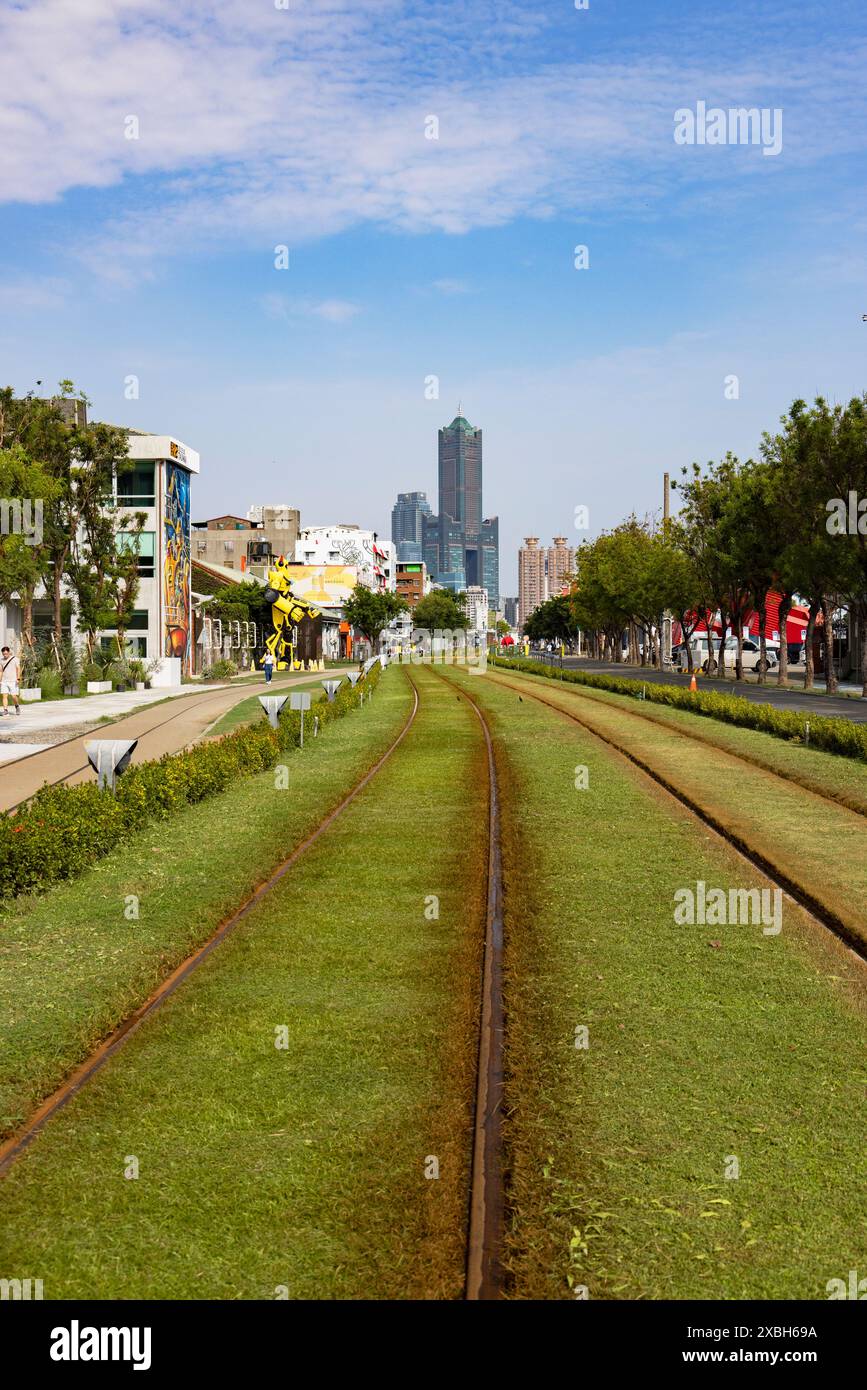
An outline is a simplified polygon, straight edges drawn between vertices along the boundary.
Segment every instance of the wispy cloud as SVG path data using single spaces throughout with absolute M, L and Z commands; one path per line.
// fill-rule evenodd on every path
M 390 0 L 317 0 L 289 10 L 211 0 L 206 7 L 188 0 L 23 0 L 0 21 L 0 199 L 44 204 L 75 188 L 113 189 L 111 207 L 76 252 L 95 273 L 122 281 L 175 252 L 191 254 L 225 246 L 295 245 L 366 223 L 399 231 L 462 233 L 524 217 L 585 216 L 611 209 L 642 216 L 665 200 L 702 197 L 715 186 L 737 201 L 799 166 L 867 145 L 863 46 L 835 47 L 831 40 L 806 51 L 775 45 L 772 66 L 750 57 L 697 55 L 692 46 L 678 62 L 659 49 L 627 61 L 612 57 L 553 62 L 533 45 L 548 23 L 545 9 L 491 0 L 417 6 Z M 673 112 L 700 99 L 711 103 L 783 106 L 786 113 L 784 150 L 779 160 L 763 160 L 753 148 L 677 148 L 673 141 Z M 437 139 L 429 139 L 431 114 L 438 118 Z
M 287 320 L 298 317 L 314 317 L 333 324 L 342 324 L 354 318 L 360 311 L 360 306 L 350 301 L 338 299 L 329 299 L 322 301 L 314 301 L 302 299 L 293 300 L 283 294 L 269 293 L 261 298 L 262 308 L 268 317 Z

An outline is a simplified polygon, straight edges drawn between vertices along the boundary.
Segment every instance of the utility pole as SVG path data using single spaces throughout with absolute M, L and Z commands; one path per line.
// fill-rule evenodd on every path
M 671 653 L 672 617 L 670 612 L 666 611 L 663 615 L 662 621 L 661 666 L 671 665 Z M 670 526 L 670 476 L 667 470 L 664 474 L 663 493 L 663 539 L 668 541 Z

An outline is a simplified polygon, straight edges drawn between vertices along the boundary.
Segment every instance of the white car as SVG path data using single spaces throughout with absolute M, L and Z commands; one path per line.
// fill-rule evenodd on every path
M 745 637 L 742 644 L 742 661 L 743 669 L 753 671 L 758 670 L 761 657 L 761 649 L 757 638 Z M 775 669 L 779 664 L 779 648 L 778 644 L 766 640 L 766 661 L 768 670 Z M 737 657 L 737 639 L 731 636 L 726 638 L 725 647 L 725 658 L 727 667 L 734 668 Z

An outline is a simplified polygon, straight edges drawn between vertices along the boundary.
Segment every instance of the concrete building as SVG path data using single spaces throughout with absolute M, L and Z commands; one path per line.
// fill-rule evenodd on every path
M 146 513 L 145 527 L 140 540 L 138 570 L 140 583 L 137 606 L 127 633 L 127 653 L 146 659 L 162 658 L 162 669 L 153 679 L 156 684 L 180 684 L 181 675 L 191 673 L 193 638 L 191 589 L 190 506 L 191 479 L 200 473 L 200 454 L 171 436 L 129 431 L 128 454 L 134 466 L 116 478 L 116 500 L 119 508 Z M 102 649 L 116 652 L 116 633 L 108 628 L 99 635 Z
M 528 536 L 519 550 L 519 584 L 517 625 L 520 629 L 532 611 L 547 599 L 558 595 L 567 585 L 569 576 L 575 571 L 576 551 L 566 543 L 566 537 L 555 537 L 551 547 L 539 547 L 539 537 Z
M 300 511 L 285 504 L 269 504 L 251 507 L 245 517 L 229 514 L 194 523 L 192 527 L 193 555 L 200 562 L 245 571 L 254 563 L 267 565 L 272 557 L 293 556 L 300 531 Z
M 504 617 L 510 628 L 516 628 L 518 619 L 518 597 L 506 597 L 501 599 Z
M 480 586 L 468 586 L 465 592 L 465 608 L 470 632 L 486 632 L 488 627 L 489 598 L 488 591 Z
M 355 568 L 358 573 L 358 580 L 373 590 L 396 591 L 396 568 L 395 549 L 392 543 L 380 540 L 376 532 L 363 529 L 354 524 L 339 524 L 328 526 L 303 528 L 296 543 L 294 557 L 296 562 L 314 566 L 333 565 Z

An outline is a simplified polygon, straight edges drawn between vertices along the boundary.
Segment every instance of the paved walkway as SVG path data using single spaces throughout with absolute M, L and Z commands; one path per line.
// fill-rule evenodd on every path
M 174 688 L 155 689 L 142 692 L 115 692 L 47 701 L 22 702 L 20 717 L 12 713 L 4 720 L 0 714 L 0 739 L 7 734 L 20 735 L 98 722 L 103 717 L 120 717 L 133 711 L 167 699 L 181 698 L 200 691 L 201 687 L 181 686 Z M 206 688 L 214 690 L 226 687 L 215 684 Z
M 31 796 L 46 782 L 63 780 L 73 783 L 94 778 L 83 745 L 92 738 L 119 739 L 139 739 L 132 762 L 146 761 L 179 751 L 197 740 L 223 714 L 240 701 L 270 690 L 263 680 L 225 686 L 183 687 L 177 699 L 153 709 L 145 706 L 111 724 L 98 727 L 42 750 L 0 763 L 0 811 L 6 811 Z M 299 672 L 288 678 L 275 678 L 270 688 L 272 694 L 300 684 L 315 686 L 324 679 L 337 678 L 339 671 Z M 57 702 L 67 707 L 74 703 L 87 706 L 87 719 L 92 720 L 91 703 L 110 696 L 93 696 L 83 700 Z M 5 731 L 4 724 L 23 725 L 26 715 L 0 719 L 0 733 Z M 142 704 L 142 694 L 133 692 L 138 705 Z M 153 692 L 158 698 L 165 692 Z
M 737 695 L 758 703 L 765 703 L 806 714 L 841 717 L 857 722 L 867 722 L 867 700 L 827 696 L 823 691 L 809 692 L 779 688 L 774 684 L 758 685 L 750 681 L 737 682 L 709 678 L 696 672 L 698 689 Z M 689 686 L 688 674 L 665 670 L 661 672 L 653 669 L 568 656 L 563 659 L 563 668 L 618 676 L 654 683 Z M 861 686 L 840 686 L 841 691 L 852 691 L 860 696 Z M 559 665 L 559 656 L 542 658 L 547 664 Z

